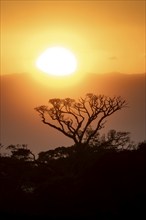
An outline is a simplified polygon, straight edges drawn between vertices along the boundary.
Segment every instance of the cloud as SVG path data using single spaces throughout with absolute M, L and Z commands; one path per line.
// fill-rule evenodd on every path
M 112 56 L 108 58 L 111 60 L 117 60 L 118 59 L 117 56 Z

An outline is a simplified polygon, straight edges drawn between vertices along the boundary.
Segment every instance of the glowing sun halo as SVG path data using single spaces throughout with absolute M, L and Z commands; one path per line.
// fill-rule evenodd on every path
M 56 76 L 64 76 L 72 74 L 77 68 L 77 61 L 75 55 L 68 49 L 61 47 L 55 46 L 57 47 L 51 47 L 44 51 L 38 58 L 36 62 L 36 66 L 42 71 L 48 74 Z

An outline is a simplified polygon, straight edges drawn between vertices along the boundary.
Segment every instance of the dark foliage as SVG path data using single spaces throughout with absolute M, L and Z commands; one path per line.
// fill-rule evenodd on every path
M 122 150 L 118 151 L 113 146 L 109 147 L 90 146 L 82 144 L 78 146 L 65 147 L 61 147 L 44 152 L 40 152 L 37 160 L 29 160 L 19 157 L 14 157 L 14 154 L 10 157 L 0 157 L 0 203 L 1 219 L 6 219 L 6 217 L 14 217 L 19 219 L 28 217 L 42 219 L 47 217 L 47 219 L 111 219 L 128 219 L 135 217 L 139 219 L 146 217 L 145 209 L 146 205 L 146 143 L 144 142 L 138 145 L 137 149 L 129 150 Z

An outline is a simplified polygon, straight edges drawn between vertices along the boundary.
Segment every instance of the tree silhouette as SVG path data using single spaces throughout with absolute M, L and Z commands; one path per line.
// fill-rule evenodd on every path
M 130 132 L 117 131 L 113 129 L 110 129 L 106 135 L 104 133 L 101 137 L 99 133 L 98 133 L 94 136 L 90 142 L 90 145 L 94 147 L 94 146 L 96 147 L 109 148 L 113 148 L 119 150 L 128 149 L 130 150 L 135 149 L 135 144 L 130 139 Z
M 90 142 L 99 131 L 99 130 L 103 128 L 105 123 L 105 119 L 111 115 L 115 112 L 121 109 L 127 105 L 126 101 L 119 96 L 113 98 L 103 95 L 96 95 L 91 93 L 87 93 L 85 98 L 80 98 L 76 101 L 70 98 L 61 99 L 57 98 L 51 99 L 49 101 L 49 106 L 44 105 L 34 108 L 39 114 L 41 118 L 43 123 L 61 132 L 68 137 L 72 139 L 77 145 L 82 143 L 87 144 Z
M 35 162 L 35 155 L 31 152 L 30 148 L 29 150 L 26 144 L 19 145 L 19 144 L 17 145 L 10 145 L 6 148 L 10 150 L 11 150 L 11 155 L 12 153 L 11 157 L 16 159 L 20 159 L 25 161 L 30 160 L 34 160 Z

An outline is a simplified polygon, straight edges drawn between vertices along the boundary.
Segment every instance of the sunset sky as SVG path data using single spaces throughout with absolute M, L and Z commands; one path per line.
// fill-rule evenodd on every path
M 68 145 L 72 143 L 62 135 L 44 125 L 41 121 L 38 115 L 34 110 L 35 106 L 46 105 L 50 98 L 65 97 L 77 98 L 84 95 L 89 92 L 100 93 L 111 96 L 120 95 L 128 101 L 130 107 L 112 116 L 107 125 L 107 129 L 113 129 L 131 132 L 131 136 L 133 140 L 140 141 L 146 139 L 146 129 L 145 125 L 146 117 L 145 92 L 146 88 L 145 65 L 146 61 L 145 44 L 146 23 L 145 0 L 132 0 L 76 1 L 49 1 L 5 0 L 1 0 L 1 102 L 1 122 L 0 139 L 3 144 L 21 144 L 26 143 L 37 152 L 40 150 L 46 150 L 48 146 L 51 148 L 61 145 Z M 48 48 L 54 46 L 68 48 L 75 55 L 77 62 L 77 68 L 74 74 L 64 77 L 50 76 L 38 69 L 36 65 L 36 61 L 41 54 Z
M 82 72 L 94 72 L 103 73 L 115 71 L 125 73 L 145 73 L 145 0 L 122 0 L 114 1 L 111 0 L 97 1 L 28 1 L 22 0 L 18 1 L 8 0 L 1 0 L 1 56 L 1 74 L 7 74 L 27 72 L 32 73 L 36 72 L 36 67 L 35 62 L 38 56 L 48 47 L 56 45 L 60 45 L 71 49 L 77 57 L 78 63 L 78 71 Z

